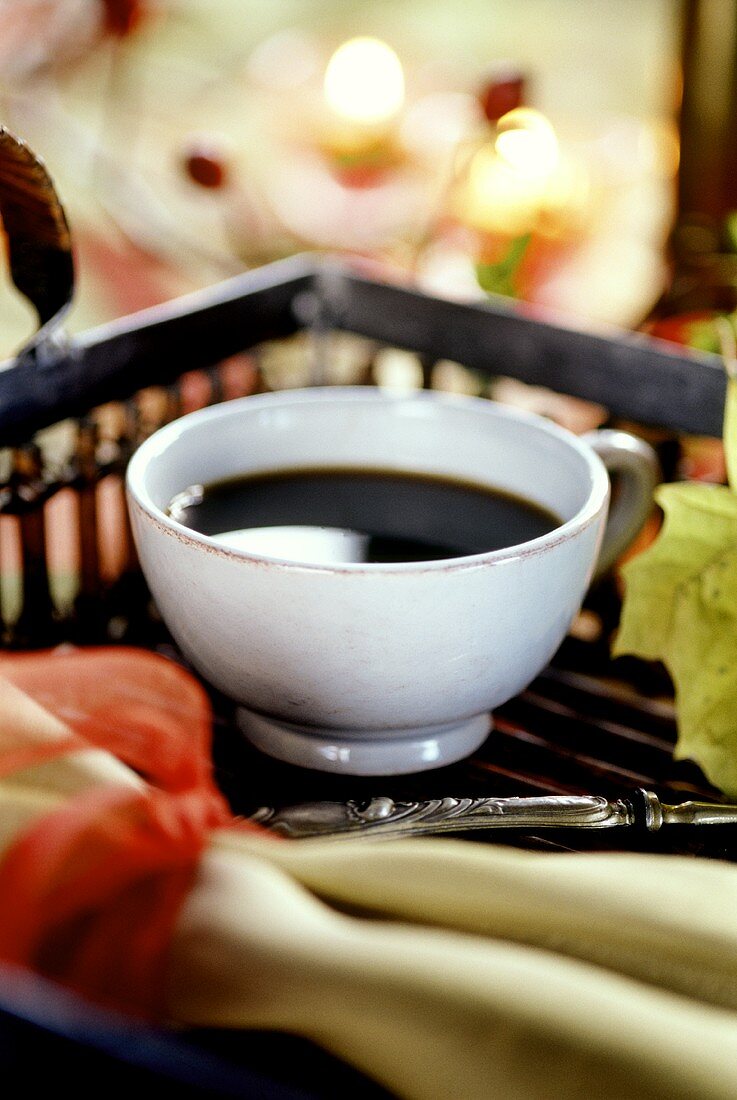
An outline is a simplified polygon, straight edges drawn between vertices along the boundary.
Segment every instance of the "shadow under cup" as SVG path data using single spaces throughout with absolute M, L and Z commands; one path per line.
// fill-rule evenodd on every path
M 521 690 L 550 661 L 580 606 L 595 564 L 606 515 L 609 482 L 602 460 L 582 441 L 540 418 L 482 400 L 430 393 L 396 396 L 374 390 L 329 388 L 260 395 L 201 410 L 161 429 L 138 449 L 127 471 L 129 506 L 142 567 L 161 614 L 184 654 L 210 683 L 240 704 L 240 728 L 263 751 L 295 764 L 351 774 L 392 774 L 432 768 L 463 758 L 482 743 L 492 726 L 488 712 Z M 534 541 L 484 554 L 425 562 L 316 565 L 282 560 L 218 545 L 214 539 L 184 527 L 165 513 L 172 498 L 187 488 L 249 473 L 316 467 L 371 468 L 442 476 L 479 483 L 526 498 L 559 516 L 562 524 Z

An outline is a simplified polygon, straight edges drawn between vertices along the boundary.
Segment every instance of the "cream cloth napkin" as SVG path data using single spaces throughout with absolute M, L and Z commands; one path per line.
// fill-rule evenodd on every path
M 307 1036 L 365 1072 L 400 1097 L 430 1100 L 503 1098 L 507 1100 L 573 1100 L 624 1095 L 642 1100 L 734 1100 L 737 1089 L 737 867 L 715 861 L 632 855 L 542 855 L 456 841 L 284 841 L 225 829 L 214 833 L 178 922 L 170 957 L 168 1001 L 172 1024 L 279 1029 Z M 141 785 L 125 766 L 101 750 L 85 750 L 0 781 L 0 853 L 25 826 L 63 801 L 101 783 Z M 34 741 L 65 736 L 66 727 L 11 685 L 3 685 L 1 726 Z

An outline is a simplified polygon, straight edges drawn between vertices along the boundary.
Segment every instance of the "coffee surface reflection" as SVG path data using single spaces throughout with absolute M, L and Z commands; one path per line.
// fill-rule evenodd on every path
M 396 471 L 343 468 L 313 468 L 252 474 L 191 487 L 173 497 L 167 513 L 180 523 L 224 545 L 272 557 L 315 564 L 419 562 L 454 558 L 515 546 L 550 532 L 562 522 L 557 516 L 529 500 L 481 484 L 440 476 Z

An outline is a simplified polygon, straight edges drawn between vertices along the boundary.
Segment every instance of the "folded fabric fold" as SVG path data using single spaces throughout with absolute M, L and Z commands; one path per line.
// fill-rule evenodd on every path
M 306 840 L 269 849 L 268 859 L 329 904 L 374 917 L 409 921 L 527 944 L 586 961 L 717 1007 L 737 1009 L 737 869 L 728 863 L 683 857 L 605 853 L 582 855 L 552 855 L 445 840 L 371 842 L 360 845 L 358 859 L 355 841 Z M 223 842 L 238 850 L 258 851 L 263 843 L 257 838 L 233 837 Z
M 716 861 L 640 855 L 543 855 L 457 841 L 278 841 L 264 832 L 237 829 L 211 778 L 208 705 L 199 685 L 175 665 L 143 652 L 109 650 L 0 658 L 0 672 L 15 682 L 0 694 L 0 929 L 0 956 L 12 957 L 11 941 L 32 943 L 25 959 L 88 993 L 131 1009 L 128 953 L 145 960 L 137 940 L 155 945 L 135 984 L 155 983 L 150 999 L 173 1024 L 282 1029 L 310 1037 L 408 1100 L 503 1097 L 507 1100 L 581 1100 L 624 1093 L 642 1100 L 723 1100 L 737 1096 L 737 867 Z M 150 887 L 177 884 L 171 894 Z
M 274 868 L 275 849 L 268 848 L 261 858 L 239 859 L 237 853 L 210 852 L 196 891 L 188 897 L 173 945 L 172 996 L 181 1020 L 231 1027 L 276 1027 L 309 1036 L 402 1096 L 439 1100 L 455 1094 L 473 1100 L 500 1097 L 524 1100 L 630 1095 L 641 1100 L 725 1100 L 737 1090 L 737 1017 L 545 950 L 415 924 L 367 921 L 335 913 L 295 886 L 294 879 Z M 353 861 L 360 861 L 368 845 L 362 840 L 351 843 Z M 439 880 L 448 857 L 442 845 L 433 872 Z M 407 855 L 425 842 L 407 842 Z

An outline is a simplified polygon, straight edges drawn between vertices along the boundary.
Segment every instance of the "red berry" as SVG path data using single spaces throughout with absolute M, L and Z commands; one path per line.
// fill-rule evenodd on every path
M 184 170 L 191 181 L 204 188 L 215 189 L 222 187 L 225 183 L 227 178 L 227 166 L 224 152 L 214 144 L 199 141 L 194 143 L 184 152 L 183 163 Z
M 144 0 L 102 0 L 104 12 L 104 25 L 107 32 L 119 37 L 123 37 L 134 31 L 143 18 L 145 6 Z
M 525 97 L 525 77 L 521 72 L 511 69 L 506 69 L 494 72 L 480 90 L 478 96 L 479 102 L 486 118 L 491 123 L 495 123 L 504 115 L 523 104 Z

